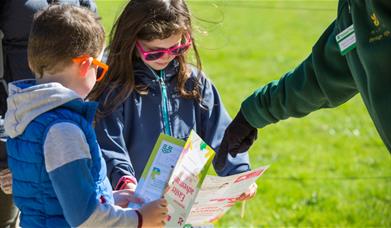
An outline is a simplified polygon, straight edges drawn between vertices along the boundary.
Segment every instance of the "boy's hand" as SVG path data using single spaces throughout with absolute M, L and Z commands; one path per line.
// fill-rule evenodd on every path
M 243 201 L 248 200 L 254 197 L 257 191 L 257 184 L 255 183 L 251 185 L 248 190 L 240 195 L 237 199 L 237 201 Z
M 143 202 L 144 201 L 140 198 L 134 196 L 134 191 L 128 189 L 124 189 L 124 190 L 113 191 L 114 204 L 119 206 L 123 208 L 127 208 L 128 204 L 131 202 L 137 203 L 139 204 Z
M 227 128 L 224 134 L 224 136 L 220 146 L 219 151 L 216 156 L 215 168 L 218 170 L 222 170 L 225 166 L 225 163 L 227 158 L 227 154 L 230 153 L 234 158 L 239 153 L 246 152 L 257 138 L 257 129 L 251 126 L 247 121 L 240 110 L 236 116 Z
M 0 172 L 0 186 L 2 190 L 5 194 L 12 194 L 12 175 L 9 169 L 5 169 L 1 171 Z
M 141 214 L 143 219 L 143 223 L 142 226 L 145 227 L 162 227 L 164 226 L 166 222 L 166 218 L 168 213 L 167 202 L 165 199 L 161 199 L 154 201 L 144 205 L 139 211 Z

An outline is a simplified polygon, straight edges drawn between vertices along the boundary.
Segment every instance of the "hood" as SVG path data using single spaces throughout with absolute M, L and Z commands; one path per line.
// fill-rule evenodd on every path
M 13 138 L 23 133 L 28 124 L 38 116 L 46 112 L 62 105 L 72 100 L 81 98 L 77 93 L 63 86 L 59 83 L 54 83 L 36 84 L 36 80 L 21 80 L 9 84 L 9 96 L 7 99 L 7 104 L 8 108 L 5 117 L 5 130 L 6 134 Z

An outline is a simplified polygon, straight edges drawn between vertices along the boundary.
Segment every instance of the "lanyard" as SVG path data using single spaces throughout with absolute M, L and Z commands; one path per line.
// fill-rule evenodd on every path
M 170 135 L 171 137 L 171 132 L 170 128 L 168 112 L 168 102 L 167 89 L 164 81 L 165 75 L 164 70 L 161 70 L 160 73 L 160 77 L 159 79 L 161 87 L 162 93 L 162 110 L 163 114 L 164 126 L 165 134 Z
M 165 77 L 165 73 L 164 70 L 160 70 L 160 76 L 157 75 L 155 71 L 148 66 L 149 69 L 151 70 L 155 77 L 159 82 L 161 90 L 162 98 L 161 107 L 162 105 L 162 115 L 163 119 L 164 133 L 171 136 L 170 121 L 169 122 L 168 107 L 168 102 L 167 89 L 166 85 L 164 81 Z

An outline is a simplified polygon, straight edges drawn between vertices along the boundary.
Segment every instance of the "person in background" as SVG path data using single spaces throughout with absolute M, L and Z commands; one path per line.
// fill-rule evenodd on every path
M 86 7 L 95 12 L 96 12 L 96 3 L 92 0 L 64 0 L 60 1 L 44 0 L 0 0 L 0 35 L 3 39 L 0 42 L 0 138 L 3 138 L 0 141 L 0 185 L 2 182 L 0 193 L 0 227 L 15 227 L 18 216 L 18 211 L 12 201 L 12 186 L 11 181 L 12 177 L 7 164 L 7 159 L 5 145 L 5 137 L 3 127 L 4 119 L 4 115 L 7 109 L 6 101 L 7 97 L 7 84 L 13 81 L 23 79 L 32 79 L 35 77 L 28 67 L 27 58 L 27 44 L 33 18 L 34 13 L 46 7 L 53 2 L 57 2 L 63 4 L 69 4 Z

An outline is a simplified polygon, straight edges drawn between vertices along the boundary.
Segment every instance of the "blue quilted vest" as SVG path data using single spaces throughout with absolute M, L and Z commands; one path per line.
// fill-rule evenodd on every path
M 81 128 L 85 135 L 90 149 L 92 160 L 90 164 L 90 172 L 96 184 L 96 189 L 97 197 L 103 197 L 109 202 L 113 203 L 111 188 L 107 180 L 106 173 L 106 166 L 98 145 L 92 123 L 96 109 L 97 104 L 80 100 L 73 100 L 61 106 L 42 114 L 36 118 L 28 125 L 23 133 L 17 137 L 7 141 L 8 161 L 9 166 L 13 175 L 13 195 L 15 204 L 21 211 L 21 221 L 20 223 L 22 227 L 68 227 L 70 226 L 65 219 L 63 211 L 57 198 L 46 170 L 43 149 L 44 142 L 48 131 L 52 125 L 61 122 L 70 122 L 75 124 Z

